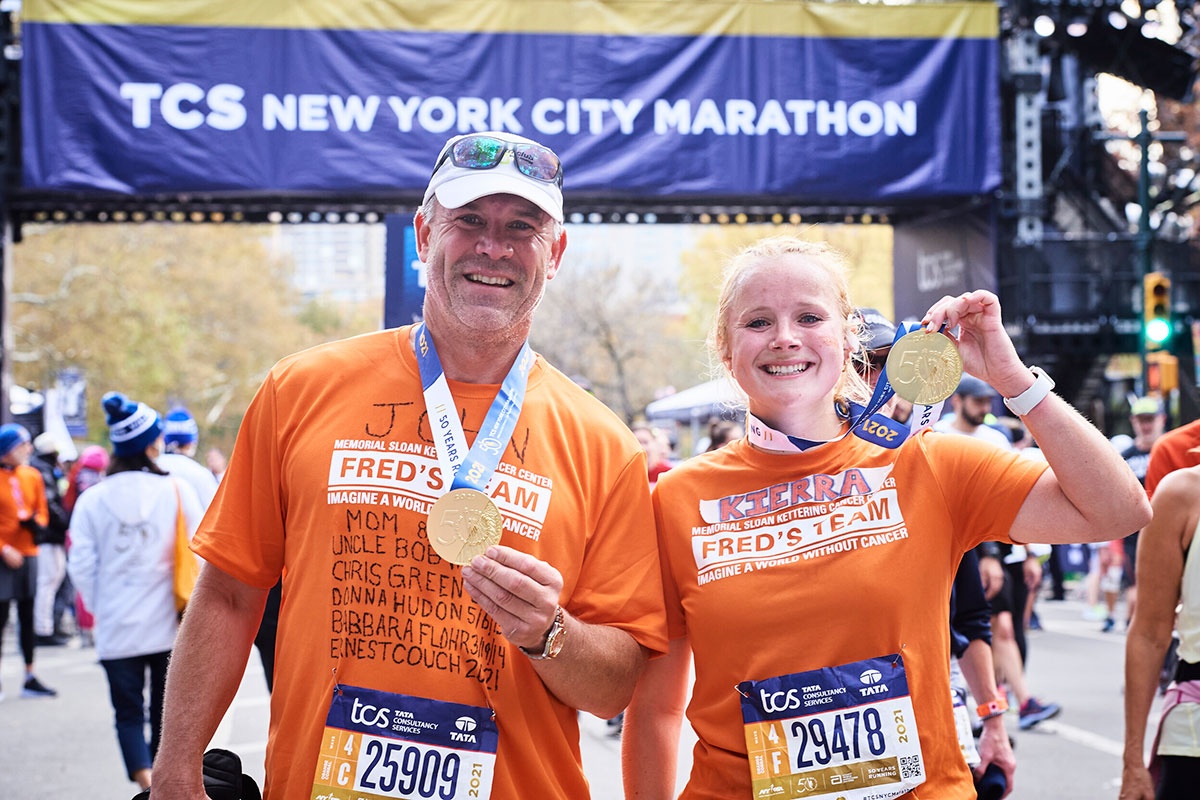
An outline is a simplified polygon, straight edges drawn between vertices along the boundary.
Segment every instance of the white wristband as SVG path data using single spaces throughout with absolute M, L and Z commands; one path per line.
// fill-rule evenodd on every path
M 1033 385 L 1016 397 L 1003 399 L 1004 404 L 1011 412 L 1020 417 L 1028 414 L 1048 395 L 1055 385 L 1054 381 L 1039 367 L 1034 366 L 1030 368 L 1036 379 Z

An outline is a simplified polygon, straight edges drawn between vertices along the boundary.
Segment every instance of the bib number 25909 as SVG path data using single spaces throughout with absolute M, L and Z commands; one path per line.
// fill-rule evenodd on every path
M 490 793 L 498 744 L 498 730 L 489 709 L 346 686 L 338 687 L 326 723 L 311 798 L 326 800 L 488 800 Z

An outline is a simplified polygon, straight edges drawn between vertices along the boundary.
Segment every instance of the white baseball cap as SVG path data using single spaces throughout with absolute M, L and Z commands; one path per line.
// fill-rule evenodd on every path
M 491 131 L 454 136 L 443 146 L 423 198 L 424 204 L 434 195 L 444 208 L 458 208 L 484 196 L 498 194 L 511 194 L 529 200 L 561 223 L 564 219 L 562 191 L 562 169 L 558 157 L 548 148 L 527 138 L 504 132 Z M 451 152 L 457 144 L 469 142 L 485 142 L 489 138 L 505 146 L 494 164 L 474 167 L 459 166 Z M 551 166 L 557 166 L 557 173 L 549 180 L 532 177 L 518 169 L 518 158 L 544 172 Z M 493 145 L 491 152 L 499 152 Z

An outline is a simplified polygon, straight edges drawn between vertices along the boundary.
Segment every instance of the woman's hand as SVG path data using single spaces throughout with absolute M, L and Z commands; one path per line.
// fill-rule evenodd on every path
M 6 566 L 14 570 L 18 569 L 24 564 L 24 557 L 22 553 L 14 547 L 10 545 L 4 545 L 0 552 L 0 557 Z
M 947 296 L 935 302 L 925 314 L 922 323 L 927 330 L 936 331 L 945 325 L 948 332 L 958 326 L 959 330 L 955 338 L 965 371 L 989 384 L 1005 397 L 1016 397 L 1032 385 L 1034 376 L 1021 360 L 1002 322 L 999 300 L 991 291 L 977 290 L 953 297 Z
M 1121 788 L 1118 800 L 1154 800 L 1155 794 L 1151 777 L 1147 768 L 1143 766 L 1126 764 L 1123 769 Z

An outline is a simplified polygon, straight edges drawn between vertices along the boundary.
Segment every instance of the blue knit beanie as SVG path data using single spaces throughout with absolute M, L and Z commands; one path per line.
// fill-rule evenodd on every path
M 169 411 L 165 419 L 165 444 L 170 445 L 188 445 L 198 441 L 198 426 L 194 418 L 185 407 L 178 406 Z
M 20 444 L 31 441 L 30 432 L 22 425 L 15 423 L 7 423 L 0 426 L 0 457 L 6 455 Z
M 114 452 L 118 456 L 134 455 L 142 452 L 159 438 L 163 431 L 162 421 L 156 411 L 143 403 L 134 403 L 119 392 L 109 392 L 101 399 L 105 410 Z

